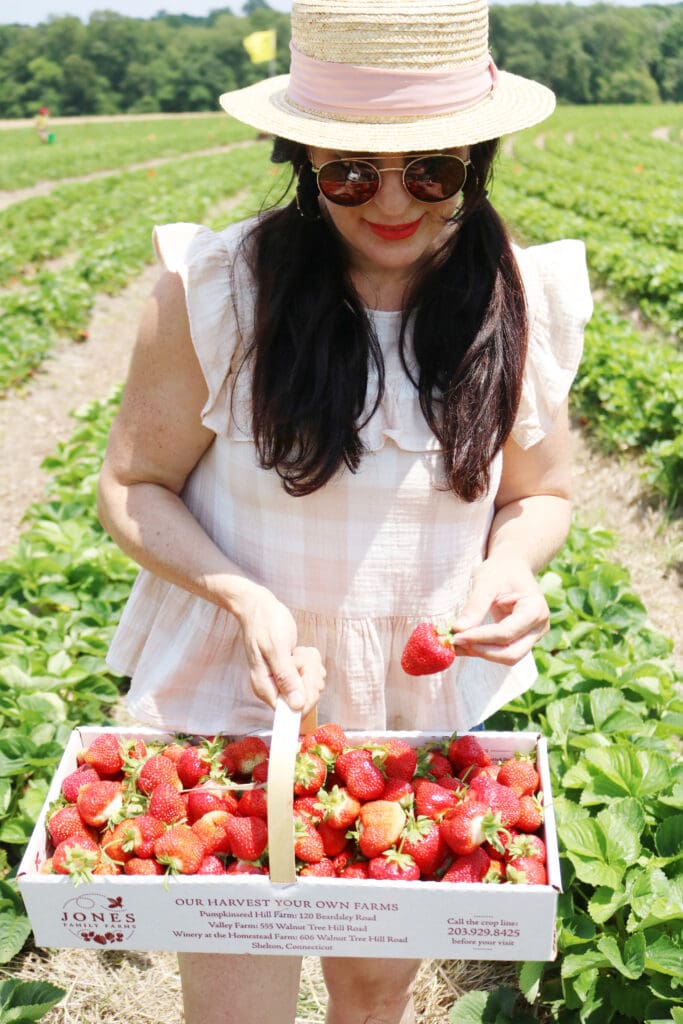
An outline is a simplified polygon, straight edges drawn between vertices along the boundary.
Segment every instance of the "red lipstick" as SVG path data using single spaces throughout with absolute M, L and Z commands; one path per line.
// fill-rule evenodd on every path
M 366 222 L 370 229 L 377 235 L 387 240 L 398 240 L 408 238 L 416 232 L 422 222 L 422 216 L 415 221 L 406 224 L 394 225 L 386 225 L 368 221 Z

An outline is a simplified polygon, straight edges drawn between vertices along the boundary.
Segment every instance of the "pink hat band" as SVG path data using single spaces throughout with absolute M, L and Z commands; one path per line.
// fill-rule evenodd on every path
M 347 116 L 403 117 L 447 114 L 473 106 L 488 96 L 496 86 L 499 73 L 490 55 L 479 61 L 450 71 L 396 70 L 320 60 L 307 56 L 290 43 L 291 57 L 290 79 L 287 94 L 291 102 L 303 109 Z

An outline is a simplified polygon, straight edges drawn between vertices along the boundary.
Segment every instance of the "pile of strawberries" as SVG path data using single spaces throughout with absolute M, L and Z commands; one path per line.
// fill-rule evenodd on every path
M 546 884 L 546 850 L 539 832 L 543 819 L 539 777 L 533 756 L 517 755 L 496 765 L 474 734 L 454 736 L 440 745 L 415 749 L 398 737 L 365 746 L 352 746 L 338 724 L 324 724 L 301 740 L 295 768 L 293 829 L 297 870 L 301 875 L 340 878 Z M 78 757 L 78 767 L 63 780 L 60 799 L 49 809 L 46 826 L 54 850 L 40 871 L 70 875 L 77 882 L 105 874 L 160 875 L 170 872 L 187 875 L 264 874 L 268 871 L 266 789 L 269 749 L 258 735 L 232 741 L 220 736 L 197 741 L 178 738 L 168 743 L 149 743 L 102 732 Z

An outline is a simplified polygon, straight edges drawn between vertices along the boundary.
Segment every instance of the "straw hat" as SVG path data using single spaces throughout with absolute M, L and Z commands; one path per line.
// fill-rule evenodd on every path
M 541 84 L 496 68 L 488 51 L 488 10 L 486 0 L 294 0 L 292 8 L 291 74 L 273 77 L 221 96 L 220 104 L 228 114 L 262 131 L 309 145 L 343 150 L 373 152 L 421 151 L 470 144 L 517 131 L 543 120 L 554 110 L 554 94 Z

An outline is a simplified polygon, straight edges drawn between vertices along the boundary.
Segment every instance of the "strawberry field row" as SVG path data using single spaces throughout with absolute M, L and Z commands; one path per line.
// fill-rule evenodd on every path
M 225 145 L 254 137 L 254 131 L 219 113 L 210 116 L 79 124 L 60 124 L 54 126 L 55 141 L 53 145 L 39 145 L 33 127 L 6 129 L 0 135 L 0 190 L 13 190 L 31 186 L 40 181 L 60 179 L 110 169 L 116 169 L 126 165 Z
M 542 729 L 549 738 L 566 891 L 560 900 L 559 945 L 561 957 L 555 964 L 522 964 L 519 984 L 544 1020 L 567 1024 L 617 1024 L 663 1017 L 678 1001 L 676 976 L 683 945 L 682 813 L 683 769 L 675 751 L 683 717 L 669 641 L 648 626 L 644 607 L 632 591 L 626 571 L 608 560 L 609 535 L 575 527 L 568 545 L 544 575 L 543 584 L 552 612 L 552 630 L 537 648 L 540 677 L 534 688 L 490 721 L 490 728 Z M 0 841 L 2 873 L 10 872 L 22 851 L 68 733 L 76 723 L 102 723 L 119 695 L 119 682 L 107 672 L 103 656 L 134 576 L 134 567 L 103 534 L 95 519 L 95 484 L 110 421 L 116 407 L 116 396 L 80 410 L 78 430 L 45 464 L 53 478 L 47 501 L 31 510 L 29 527 L 0 568 L 0 587 L 6 599 L 0 618 Z M 6 961 L 22 947 L 29 929 L 11 880 L 0 881 L 0 957 Z M 517 993 L 475 993 L 455 1006 L 453 1021 L 494 1018 L 459 1016 L 473 1009 L 472 1000 L 497 1007 L 497 1021 L 521 1024 L 532 1019 Z
M 189 160 L 159 168 L 152 177 L 144 170 L 84 186 L 66 186 L 52 194 L 64 205 L 76 223 L 74 235 L 81 245 L 75 262 L 58 271 L 40 270 L 26 287 L 8 289 L 1 294 L 2 328 L 0 335 L 0 392 L 22 381 L 37 367 L 59 336 L 82 339 L 95 298 L 99 292 L 116 293 L 152 258 L 151 224 L 173 220 L 201 220 L 213 205 L 264 178 L 267 161 L 267 147 L 259 144 L 227 154 L 202 159 L 200 174 L 196 162 Z M 43 199 L 22 203 L 25 229 L 18 237 L 30 231 L 33 202 L 38 204 L 39 215 Z M 250 202 L 235 210 L 231 217 L 235 220 L 256 208 L 259 199 L 252 193 Z M 146 216 L 138 216 L 142 208 Z

